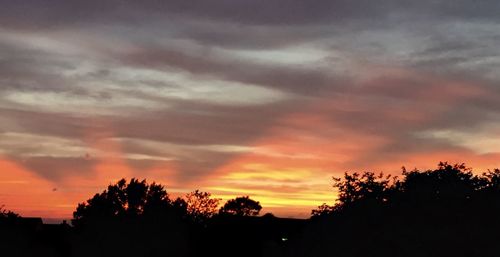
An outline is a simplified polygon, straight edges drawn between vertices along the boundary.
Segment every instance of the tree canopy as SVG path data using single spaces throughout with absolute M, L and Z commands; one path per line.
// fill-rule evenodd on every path
M 332 246 L 336 250 L 330 255 L 341 256 L 494 256 L 498 253 L 490 246 L 495 245 L 494 235 L 500 227 L 496 217 L 500 214 L 500 169 L 490 170 L 481 174 L 475 173 L 463 164 L 451 164 L 441 161 L 436 169 L 420 171 L 416 169 L 409 171 L 403 168 L 402 177 L 393 177 L 367 172 L 361 174 L 355 173 L 345 173 L 342 178 L 333 178 L 333 186 L 336 190 L 338 198 L 334 205 L 324 204 L 312 211 L 312 222 L 297 249 L 309 249 L 297 256 L 323 256 L 331 254 L 325 250 Z
M 108 186 L 107 190 L 97 194 L 93 197 L 85 202 L 78 204 L 76 211 L 73 214 L 74 219 L 72 221 L 74 225 L 78 225 L 89 220 L 104 219 L 115 217 L 136 217 L 146 215 L 160 215 L 172 210 L 175 207 L 168 194 L 162 185 L 154 183 L 149 184 L 144 180 L 140 181 L 132 177 L 128 184 L 125 179 L 122 179 L 115 184 Z
M 216 214 L 220 199 L 216 198 L 211 198 L 211 194 L 207 192 L 203 192 L 198 190 L 194 190 L 196 191 L 191 192 L 186 195 L 187 213 L 193 221 L 198 223 L 202 223 L 213 217 Z
M 262 208 L 259 202 L 249 198 L 249 196 L 238 197 L 227 201 L 224 206 L 220 209 L 219 213 L 225 215 L 248 216 L 257 216 Z
M 333 186 L 338 192 L 338 198 L 335 205 L 331 206 L 324 204 L 312 211 L 312 217 L 323 216 L 327 214 L 339 213 L 352 207 L 374 203 L 385 206 L 393 206 L 405 203 L 428 205 L 434 202 L 453 203 L 458 201 L 467 202 L 485 197 L 489 194 L 496 194 L 500 193 L 500 170 L 497 169 L 483 173 L 480 175 L 473 175 L 472 169 L 462 164 L 450 164 L 446 162 L 440 162 L 436 170 L 430 170 L 422 171 L 416 170 L 408 171 L 403 167 L 402 179 L 388 175 L 378 174 L 371 172 L 366 172 L 360 175 L 359 173 L 345 173 L 343 178 L 333 177 Z

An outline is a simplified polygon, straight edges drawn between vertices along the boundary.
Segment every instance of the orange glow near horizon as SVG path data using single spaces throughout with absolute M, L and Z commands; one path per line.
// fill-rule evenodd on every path
M 36 175 L 37 173 L 5 157 L 0 159 L 0 204 L 24 216 L 41 216 L 45 218 L 70 218 L 78 203 L 86 200 L 121 178 L 145 178 L 149 181 L 163 184 L 172 196 L 181 196 L 194 189 L 211 192 L 214 197 L 220 198 L 224 201 L 238 196 L 247 195 L 261 203 L 264 208 L 261 213 L 271 212 L 278 216 L 293 217 L 308 217 L 311 210 L 323 203 L 334 204 L 335 193 L 331 186 L 331 176 L 340 176 L 346 171 L 381 171 L 391 174 L 400 174 L 400 167 L 427 169 L 434 168 L 439 161 L 459 162 L 467 161 L 467 165 L 482 171 L 500 166 L 499 153 L 479 154 L 464 148 L 433 150 L 417 153 L 395 152 L 385 158 L 381 149 L 395 141 L 368 130 L 348 130 L 341 121 L 347 117 L 335 117 L 339 110 L 346 112 L 362 112 L 364 108 L 375 108 L 375 113 L 388 119 L 402 120 L 409 126 L 416 126 L 433 118 L 425 110 L 403 105 L 398 109 L 378 109 L 374 106 L 364 106 L 360 103 L 365 99 L 353 97 L 349 98 L 338 97 L 331 100 L 319 101 L 298 111 L 280 117 L 259 137 L 247 145 L 248 151 L 237 152 L 211 172 L 196 179 L 187 181 L 177 179 L 181 170 L 174 161 L 142 168 L 133 167 L 128 161 L 131 157 L 127 155 L 112 126 L 101 120 L 91 120 L 100 130 L 85 131 L 83 141 L 94 152 L 83 156 L 94 164 L 87 174 L 70 174 L 59 180 L 53 181 Z M 447 83 L 444 91 L 452 91 L 451 87 L 461 89 L 454 91 L 454 100 L 446 100 L 459 103 L 460 99 L 483 93 L 466 84 Z M 422 96 L 435 99 L 429 102 L 437 110 L 450 108 L 433 103 L 441 100 L 427 94 Z M 365 86 L 370 87 L 381 86 L 379 82 Z M 443 81 L 433 81 L 429 78 L 432 85 Z M 373 158 L 373 153 L 378 153 L 377 158 Z
M 110 155 L 96 158 L 97 162 L 90 176 L 69 176 L 58 182 L 53 182 L 39 176 L 19 164 L 4 158 L 0 159 L 0 202 L 8 209 L 19 213 L 23 216 L 40 216 L 46 218 L 70 218 L 78 203 L 105 189 L 108 184 L 116 182 L 119 178 L 145 178 L 150 182 L 154 181 L 164 184 L 172 196 L 181 196 L 190 191 L 198 188 L 205 191 L 211 192 L 213 196 L 224 201 L 242 195 L 247 195 L 261 202 L 264 208 L 261 213 L 271 212 L 278 216 L 307 217 L 312 209 L 323 203 L 333 204 L 336 195 L 331 186 L 331 176 L 339 176 L 347 170 L 357 171 L 370 170 L 396 174 L 400 174 L 400 167 L 404 165 L 410 169 L 416 167 L 422 169 L 432 168 L 440 161 L 460 162 L 462 156 L 469 156 L 467 164 L 478 170 L 492 169 L 499 166 L 497 154 L 477 156 L 470 152 L 446 152 L 442 151 L 411 155 L 402 155 L 398 158 L 385 161 L 373 161 L 369 167 L 360 165 L 359 169 L 353 170 L 345 165 L 372 147 L 369 142 L 364 149 L 355 145 L 357 141 L 373 142 L 373 147 L 382 144 L 381 140 L 361 137 L 352 138 L 347 136 L 336 143 L 325 142 L 319 137 L 294 137 L 285 130 L 275 129 L 268 137 L 263 137 L 252 146 L 255 151 L 248 153 L 243 153 L 227 162 L 198 184 L 193 183 L 187 188 L 174 179 L 168 179 L 165 173 L 175 174 L 174 166 L 168 167 L 153 167 L 149 170 L 136 170 L 128 165 L 118 143 L 110 140 L 96 143 L 93 147 Z M 320 122 L 313 123 L 309 120 L 307 124 L 317 126 Z M 291 122 L 296 119 L 295 115 Z
M 262 205 L 261 215 L 270 212 L 277 216 L 308 218 L 313 210 L 324 203 L 334 205 L 338 194 L 332 186 L 332 177 L 342 177 L 345 172 L 378 172 L 401 176 L 401 168 L 424 170 L 434 169 L 439 162 L 464 163 L 478 174 L 500 166 L 500 73 L 495 70 L 500 65 L 499 30 L 493 1 L 458 1 L 453 6 L 442 1 L 414 1 L 413 8 L 404 8 L 399 1 L 363 1 L 354 5 L 349 1 L 315 1 L 311 5 L 298 1 L 287 1 L 285 13 L 281 2 L 256 1 L 203 1 L 199 6 L 178 1 L 80 1 L 75 5 L 68 1 L 20 1 L 2 1 L 0 25 L 0 206 L 24 216 L 38 216 L 49 219 L 70 219 L 77 206 L 123 178 L 145 180 L 163 185 L 172 198 L 181 197 L 194 190 L 208 192 L 223 201 L 247 195 Z
M 57 191 L 56 185 L 42 178 L 35 176 L 33 172 L 25 169 L 17 164 L 6 159 L 0 159 L 0 188 L 0 202 L 8 209 L 19 213 L 24 216 L 60 217 L 65 216 L 73 210 L 72 202 L 67 197 L 67 195 Z

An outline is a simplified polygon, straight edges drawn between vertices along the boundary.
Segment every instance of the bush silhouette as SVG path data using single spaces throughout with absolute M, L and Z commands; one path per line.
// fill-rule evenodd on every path
M 10 210 L 5 209 L 4 205 L 1 205 L 0 208 L 0 219 L 10 219 L 8 220 L 14 219 L 19 217 L 19 214 L 16 213 Z

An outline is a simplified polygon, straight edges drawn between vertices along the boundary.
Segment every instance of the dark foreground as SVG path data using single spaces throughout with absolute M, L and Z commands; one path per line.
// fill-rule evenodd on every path
M 82 206 L 73 227 L 66 224 L 56 225 L 45 225 L 38 219 L 28 219 L 16 217 L 5 217 L 0 220 L 0 256 L 17 256 L 21 257 L 40 256 L 63 257 L 70 256 L 95 257 L 129 256 L 133 257 L 172 256 L 253 256 L 286 256 L 295 257 L 336 256 L 340 257 L 383 256 L 419 257 L 423 256 L 484 257 L 500 256 L 500 170 L 495 170 L 476 176 L 466 166 L 441 163 L 436 170 L 403 172 L 403 179 L 396 179 L 372 173 L 356 174 L 345 174 L 344 178 L 334 179 L 334 186 L 338 191 L 338 202 L 333 206 L 324 205 L 313 211 L 311 219 L 305 220 L 277 218 L 269 214 L 259 217 L 229 214 L 215 216 L 202 221 L 178 212 L 179 208 L 166 204 L 162 212 L 157 210 L 158 205 L 138 205 L 131 210 L 134 203 L 130 197 L 127 204 L 119 205 L 121 214 L 107 204 L 113 190 L 104 192 Z M 123 185 L 123 189 L 131 195 L 130 186 Z
M 0 240 L 1 256 L 17 256 L 21 257 L 40 256 L 62 257 L 69 256 L 132 256 L 255 256 L 439 256 L 498 256 L 498 243 L 499 235 L 498 216 L 488 215 L 474 220 L 469 216 L 460 214 L 453 217 L 436 215 L 424 210 L 418 214 L 423 218 L 410 220 L 403 214 L 391 217 L 392 221 L 388 222 L 378 213 L 369 218 L 352 217 L 346 222 L 339 223 L 334 220 L 307 220 L 283 219 L 268 217 L 237 217 L 216 221 L 204 228 L 189 227 L 184 224 L 145 224 L 140 222 L 114 223 L 105 224 L 79 231 L 66 225 L 43 224 L 31 222 L 20 222 L 14 225 L 2 225 Z M 423 217 L 429 215 L 433 220 Z
M 291 240 L 295 240 L 302 232 L 307 223 L 307 220 L 266 217 L 228 217 L 221 219 L 215 218 L 205 226 L 195 226 L 180 222 L 172 223 L 159 221 L 153 222 L 137 220 L 117 221 L 108 222 L 80 230 L 63 224 L 42 224 L 40 219 L 20 219 L 14 224 L 7 225 L 3 224 L 0 244 L 2 251 L 0 256 L 93 256 L 223 256 L 283 256 Z

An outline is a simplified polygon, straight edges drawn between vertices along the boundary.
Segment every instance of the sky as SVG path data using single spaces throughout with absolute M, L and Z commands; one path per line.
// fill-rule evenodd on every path
M 198 188 L 224 200 L 244 195 L 260 201 L 266 211 L 285 217 L 307 217 L 312 209 L 323 203 L 333 204 L 335 199 L 331 178 L 347 172 L 373 171 L 399 175 L 401 167 L 427 169 L 435 167 L 439 161 L 463 162 L 479 171 L 500 167 L 500 28 L 500 1 L 442 0 L 409 1 L 405 0 L 324 0 L 310 1 L 288 0 L 214 0 L 208 1 L 160 0 L 88 0 L 84 1 L 46 0 L 0 1 L 0 204 L 25 216 L 39 216 L 49 219 L 70 218 L 77 205 L 121 178 L 141 178 L 162 183 L 171 196 L 179 196 Z

